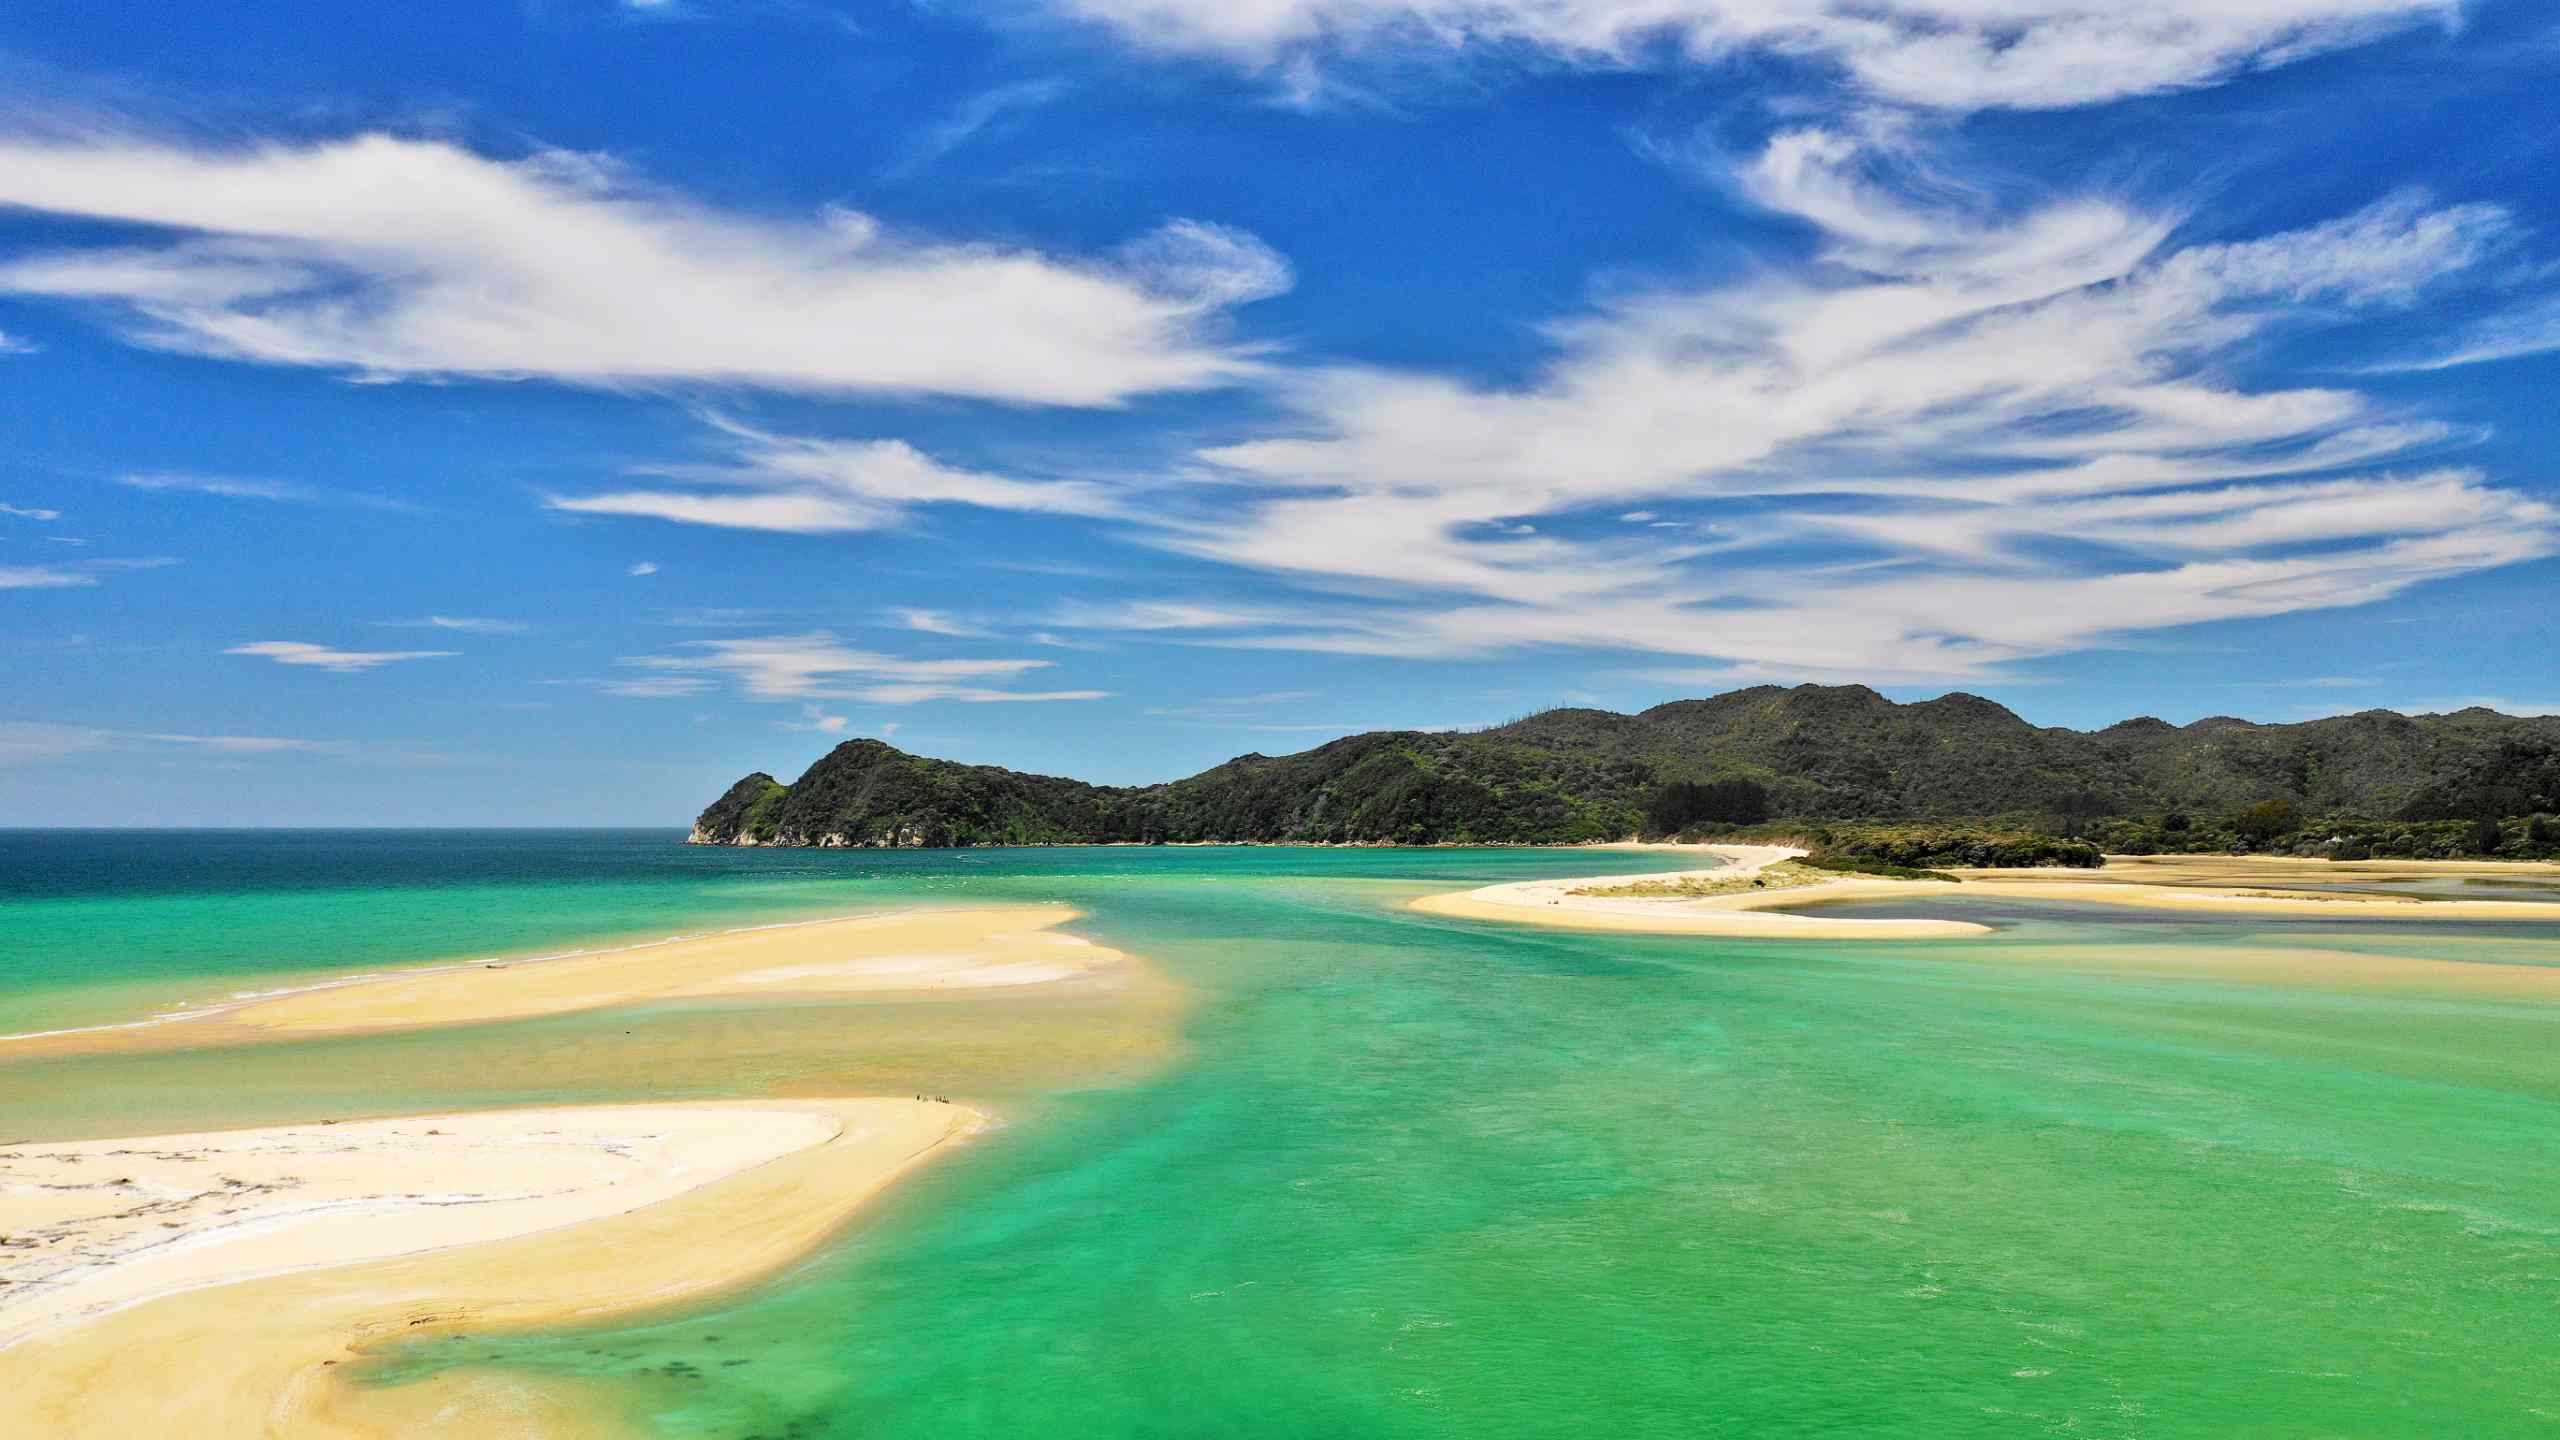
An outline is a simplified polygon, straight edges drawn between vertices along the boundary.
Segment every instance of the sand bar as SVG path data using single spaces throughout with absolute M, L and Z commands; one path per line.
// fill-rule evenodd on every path
M 501 1021 L 647 1002 L 723 997 L 906 997 L 1051 985 L 1128 965 L 1127 956 L 1055 929 L 1079 916 L 1070 906 L 1037 904 L 900 912 L 751 928 L 542 959 L 459 963 L 323 980 L 281 992 L 218 1001 L 145 1022 L 0 1038 L 0 1060 L 29 1055 L 173 1048 Z
M 1435 915 L 1588 930 L 1773 939 L 1917 939 L 1960 938 L 1991 933 L 1990 927 L 1963 921 L 1923 919 L 1869 919 L 1788 913 L 1795 906 L 1878 896 L 1908 897 L 1924 885 L 1944 890 L 1941 882 L 1908 882 L 1850 878 L 1773 891 L 1742 891 L 1696 899 L 1585 895 L 1577 891 L 1694 876 L 1718 879 L 1743 877 L 1807 852 L 1786 846 L 1710 845 L 1691 848 L 1720 857 L 1727 863 L 1713 870 L 1516 882 L 1415 900 L 1410 908 Z
M 1990 927 L 1957 920 L 1873 919 L 1788 913 L 1809 907 L 1868 900 L 2005 898 L 2102 904 L 2181 912 L 2330 919 L 2397 919 L 2560 923 L 2560 902 L 2433 898 L 2260 888 L 2322 884 L 2387 884 L 2415 879 L 2484 878 L 2542 879 L 2560 874 L 2560 865 L 2404 862 L 2362 863 L 2244 857 L 2111 857 L 2108 869 L 1960 869 L 1961 884 L 1854 877 L 1767 891 L 1747 891 L 1692 899 L 1579 895 L 1571 892 L 1640 882 L 1740 875 L 1807 853 L 1789 846 L 1696 846 L 1729 862 L 1718 870 L 1520 882 L 1416 900 L 1412 908 L 1439 915 L 1579 929 L 1747 938 L 1864 939 L 1960 938 L 1990 933 Z
M 598 1434 L 606 1422 L 556 1398 L 454 1376 L 421 1386 L 358 1388 L 343 1379 L 368 1347 L 393 1338 L 564 1323 L 689 1299 L 770 1274 L 805 1254 L 899 1173 L 983 1123 L 966 1107 L 898 1098 L 566 1107 L 0 1149 L 0 1277 L 0 1434 L 52 1437 L 380 1437 Z
M 2404 861 L 2340 862 L 2290 857 L 2191 855 L 2187 856 L 2110 856 L 2105 869 L 1959 869 L 1964 894 L 2128 906 L 2167 911 L 2304 918 L 2532 922 L 2560 925 L 2560 904 L 2551 901 L 2361 893 L 2301 886 L 2387 886 L 2470 879 L 2546 882 L 2560 880 L 2560 865 L 2535 862 Z

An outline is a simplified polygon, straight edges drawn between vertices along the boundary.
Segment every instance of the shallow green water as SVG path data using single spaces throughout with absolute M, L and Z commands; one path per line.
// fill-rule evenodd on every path
M 918 1175 L 813 1265 L 711 1312 L 578 1334 L 427 1343 L 382 1379 L 460 1363 L 611 1378 L 667 1436 L 1722 1435 L 2534 1435 L 2560 1422 L 2560 1008 L 2510 973 L 2560 960 L 2560 934 L 2530 930 L 2234 924 L 2003 906 L 1990 940 L 1893 945 L 1793 945 L 1524 931 L 1415 916 L 1397 905 L 1431 889 L 1592 868 L 1593 856 L 1542 852 L 1012 851 L 912 858 L 682 851 L 683 878 L 634 880 L 674 917 L 933 900 L 1063 898 L 1089 910 L 1081 932 L 1145 956 L 1198 990 L 1179 1061 L 1142 1078 L 1005 1096 L 1017 1125 Z M 2447 979 L 2325 980 L 2306 952 L 2466 959 Z

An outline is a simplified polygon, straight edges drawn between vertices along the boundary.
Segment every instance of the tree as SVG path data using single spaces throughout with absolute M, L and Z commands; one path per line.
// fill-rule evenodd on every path
M 2290 799 L 2275 798 L 2247 807 L 2232 818 L 2233 829 L 2243 839 L 2257 845 L 2267 844 L 2298 829 L 2301 822 L 2298 809 Z
M 2534 845 L 2543 846 L 2560 844 L 2560 821 L 2549 815 L 2535 815 L 2528 825 L 2528 838 Z
M 2493 816 L 2483 815 L 2473 819 L 2470 830 L 2470 848 L 2473 853 L 2485 855 L 2495 853 L 2503 842 L 2503 831 L 2499 820 Z
M 1765 789 L 1755 781 L 1741 778 L 1726 778 L 1709 783 L 1677 782 L 1660 787 L 1648 805 L 1646 819 L 1649 833 L 1671 835 L 1699 823 L 1755 824 L 1768 819 L 1769 807 Z
M 2090 821 L 2112 814 L 2115 806 L 2097 791 L 2083 789 L 2064 793 L 2054 801 L 2059 833 L 2068 838 L 2079 838 L 2086 833 Z
M 2162 816 L 2159 827 L 2165 833 L 2177 834 L 2186 832 L 2191 828 L 2192 820 L 2184 812 L 2170 811 Z

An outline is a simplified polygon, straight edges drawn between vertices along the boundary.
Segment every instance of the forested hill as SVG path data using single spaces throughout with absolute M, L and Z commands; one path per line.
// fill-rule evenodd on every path
M 2219 815 L 2278 800 L 2308 816 L 2462 821 L 2560 812 L 2560 717 L 2517 718 L 2482 709 L 2412 717 L 2383 710 L 2283 726 L 2219 717 L 2179 727 L 2144 717 L 2094 732 L 2034 727 L 1995 702 L 1962 693 L 1901 705 L 1863 687 L 1764 686 L 1629 714 L 1561 708 L 1480 733 L 1374 732 L 1290 756 L 1245 755 L 1182 781 L 1126 789 L 913 756 L 874 739 L 845 742 L 788 787 L 762 773 L 743 778 L 700 816 L 692 839 L 713 844 L 896 846 L 1126 842 L 1577 843 L 1663 828 L 1665 796 L 1739 795 L 1770 817 L 1813 822 Z

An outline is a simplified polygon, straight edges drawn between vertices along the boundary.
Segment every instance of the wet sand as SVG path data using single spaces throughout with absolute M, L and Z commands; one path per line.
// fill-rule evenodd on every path
M 367 1347 L 395 1338 L 566 1323 L 689 1300 L 771 1274 L 807 1253 L 892 1178 L 983 1124 L 969 1108 L 903 1098 L 571 1107 L 35 1146 L 0 1151 L 0 1278 L 0 1434 L 50 1437 L 378 1437 L 614 1434 L 617 1428 L 592 1406 L 486 1375 L 376 1390 L 347 1383 Z
M 222 1045 L 523 1019 L 645 1002 L 728 997 L 902 997 L 1004 990 L 1052 984 L 1123 967 L 1129 957 L 1056 930 L 1079 913 L 1060 904 L 901 912 L 747 929 L 544 959 L 463 963 L 325 980 L 278 993 L 215 1002 L 144 1022 L 0 1038 L 0 1058 Z

